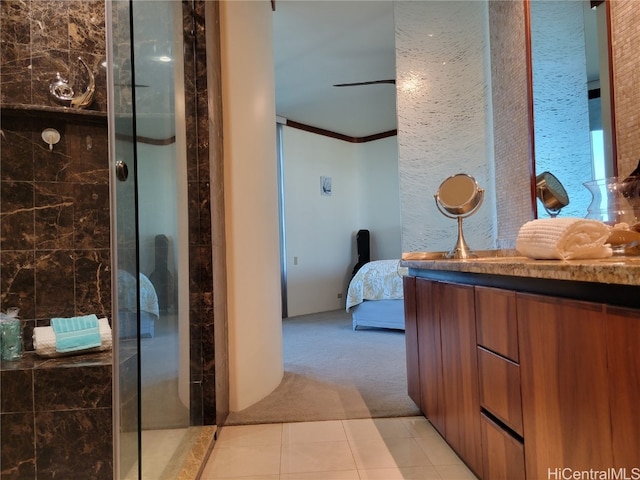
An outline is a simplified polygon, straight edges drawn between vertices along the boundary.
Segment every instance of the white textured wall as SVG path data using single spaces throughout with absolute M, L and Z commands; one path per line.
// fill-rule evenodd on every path
M 351 143 L 284 126 L 282 138 L 284 177 L 288 315 L 293 316 L 344 308 L 346 291 L 353 267 L 357 260 L 355 235 L 359 229 L 370 229 L 372 259 L 399 258 L 401 254 L 397 153 L 395 137 L 361 144 Z M 321 196 L 320 191 L 320 176 L 332 177 L 333 191 L 331 196 Z
M 283 372 L 281 318 L 277 172 L 273 65 L 271 7 L 269 2 L 241 1 L 220 2 L 223 112 L 225 172 L 224 171 L 228 289 L 228 306 L 230 411 L 239 411 L 268 395 L 280 382 Z
M 472 175 L 487 192 L 485 203 L 475 215 L 464 221 L 465 238 L 471 249 L 493 248 L 495 244 L 495 211 L 492 151 L 492 125 L 489 92 L 487 25 L 487 3 L 478 1 L 421 1 L 417 2 L 396 2 L 394 11 L 396 28 L 396 51 L 399 160 L 402 224 L 402 247 L 404 251 L 449 250 L 454 246 L 456 237 L 456 221 L 443 216 L 436 208 L 433 196 L 442 181 L 450 175 L 462 172 Z
M 531 1 L 531 22 L 535 140 L 534 149 L 537 174 L 548 170 L 557 177 L 566 189 L 571 203 L 561 211 L 561 216 L 585 217 L 591 196 L 583 183 L 592 179 L 591 150 L 589 128 L 588 97 L 584 35 L 583 5 L 581 1 Z M 542 218 L 549 216 L 539 203 L 538 216 Z

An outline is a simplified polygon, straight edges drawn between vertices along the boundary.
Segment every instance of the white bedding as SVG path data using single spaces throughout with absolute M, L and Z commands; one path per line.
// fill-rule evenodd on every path
M 122 311 L 137 311 L 136 284 L 135 277 L 128 272 L 119 269 L 118 274 L 118 308 Z M 147 312 L 159 317 L 159 307 L 157 295 L 152 283 L 147 276 L 141 273 L 139 275 L 140 282 L 139 286 L 140 302 L 140 310 Z
M 379 260 L 370 262 L 361 267 L 351 281 L 348 290 L 346 302 L 346 309 L 348 313 L 351 308 L 361 303 L 366 300 L 386 300 L 403 299 L 403 285 L 401 273 L 400 260 L 394 259 L 392 260 Z

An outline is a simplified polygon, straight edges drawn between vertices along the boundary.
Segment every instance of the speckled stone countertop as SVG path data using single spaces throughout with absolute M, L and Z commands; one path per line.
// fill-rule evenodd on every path
M 514 251 L 478 251 L 478 258 L 464 259 L 446 259 L 441 252 L 421 252 L 403 253 L 401 265 L 411 270 L 426 270 L 446 272 L 460 272 L 489 275 L 512 276 L 524 278 L 531 278 L 599 283 L 606 284 L 640 286 L 640 256 L 614 256 L 606 259 L 590 260 L 536 260 L 521 256 Z

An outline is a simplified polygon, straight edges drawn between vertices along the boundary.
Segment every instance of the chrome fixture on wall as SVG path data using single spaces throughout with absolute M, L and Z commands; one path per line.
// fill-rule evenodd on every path
M 55 78 L 49 85 L 49 92 L 51 97 L 58 102 L 70 107 L 80 109 L 88 107 L 92 103 L 95 92 L 95 76 L 84 60 L 80 57 L 78 57 L 79 62 L 85 67 L 88 75 L 89 83 L 84 93 L 80 94 L 76 96 L 73 87 L 69 84 L 68 80 L 63 78 L 58 71 Z

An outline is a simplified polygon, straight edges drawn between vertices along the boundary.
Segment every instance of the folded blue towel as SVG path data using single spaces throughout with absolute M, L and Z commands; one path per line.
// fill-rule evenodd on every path
M 95 314 L 68 318 L 51 318 L 51 325 L 56 336 L 56 352 L 68 352 L 82 350 L 100 346 L 101 340 L 98 319 Z

